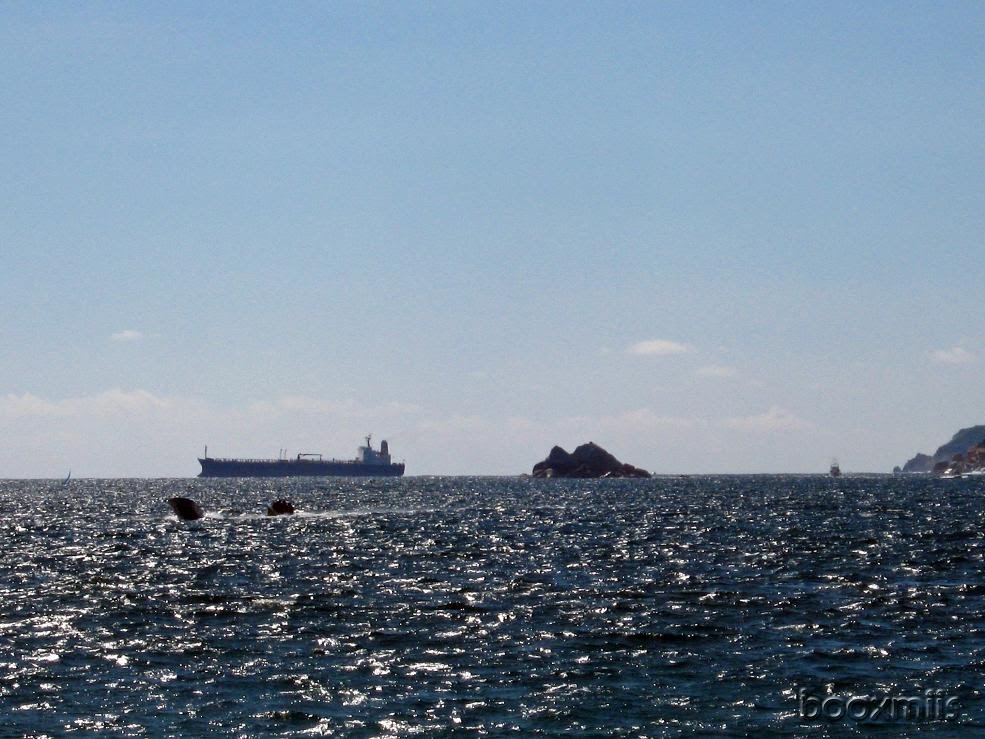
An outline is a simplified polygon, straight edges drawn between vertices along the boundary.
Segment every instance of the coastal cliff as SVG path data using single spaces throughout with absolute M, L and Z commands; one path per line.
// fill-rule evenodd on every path
M 959 474 L 985 468 L 985 424 L 959 430 L 947 443 L 938 448 L 933 455 L 919 453 L 905 463 L 902 469 L 903 473 Z
M 593 442 L 578 446 L 571 454 L 559 446 L 553 447 L 546 459 L 533 466 L 532 477 L 549 478 L 647 478 L 651 476 L 649 472 L 629 464 L 623 463 L 614 456 Z

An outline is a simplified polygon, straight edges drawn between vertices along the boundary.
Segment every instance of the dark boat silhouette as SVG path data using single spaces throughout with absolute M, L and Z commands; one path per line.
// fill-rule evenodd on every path
M 204 511 L 200 505 L 194 500 L 184 497 L 171 497 L 167 502 L 175 514 L 182 520 L 196 520 L 204 517 Z

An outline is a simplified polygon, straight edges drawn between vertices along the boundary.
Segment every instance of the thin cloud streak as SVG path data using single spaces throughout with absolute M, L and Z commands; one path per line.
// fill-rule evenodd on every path
M 695 373 L 698 377 L 722 379 L 736 376 L 739 372 L 735 367 L 716 365 L 709 365 L 697 369 Z
M 814 424 L 797 416 L 790 411 L 779 406 L 772 406 L 769 410 L 761 414 L 739 417 L 727 418 L 719 422 L 722 427 L 740 431 L 756 433 L 768 433 L 780 431 L 805 431 L 815 428 Z
M 686 344 L 670 340 L 662 339 L 647 339 L 631 345 L 626 352 L 632 355 L 649 356 L 668 356 L 685 354 L 693 351 L 692 347 Z
M 974 362 L 976 358 L 974 354 L 958 345 L 948 349 L 940 349 L 930 352 L 931 359 L 936 363 L 954 365 L 966 364 Z
M 174 398 L 160 397 L 143 390 L 124 391 L 117 388 L 93 395 L 55 400 L 40 397 L 30 393 L 25 393 L 21 395 L 9 394 L 0 398 L 0 418 L 53 417 L 80 417 L 85 416 L 102 418 L 113 415 L 138 414 L 172 408 L 177 404 Z
M 112 341 L 119 342 L 135 342 L 140 341 L 144 338 L 144 334 L 141 331 L 133 329 L 126 329 L 113 333 L 110 337 Z

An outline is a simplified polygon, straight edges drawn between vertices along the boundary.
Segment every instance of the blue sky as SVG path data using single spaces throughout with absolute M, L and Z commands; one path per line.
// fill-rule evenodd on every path
M 365 432 L 387 437 L 411 473 L 512 473 L 526 470 L 554 445 L 594 440 L 628 461 L 661 472 L 823 471 L 833 455 L 849 470 L 885 470 L 985 417 L 977 387 L 985 346 L 978 320 L 985 213 L 984 6 L 973 3 L 455 3 L 131 4 L 5 3 L 0 10 L 2 212 L 0 216 L 0 476 L 115 475 L 192 475 L 202 443 L 217 453 L 275 456 L 279 448 L 350 455 Z

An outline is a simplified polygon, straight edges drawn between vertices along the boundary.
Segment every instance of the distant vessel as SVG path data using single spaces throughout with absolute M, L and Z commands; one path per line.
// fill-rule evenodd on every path
M 379 450 L 372 449 L 370 434 L 364 446 L 359 447 L 356 460 L 323 459 L 322 454 L 300 453 L 294 458 L 283 456 L 277 459 L 238 459 L 209 457 L 206 446 L 204 457 L 198 459 L 202 469 L 198 477 L 306 477 L 329 476 L 374 476 L 397 477 L 404 475 L 405 463 L 392 463 L 386 440 L 381 441 Z
M 63 484 L 67 484 L 71 479 L 71 468 L 63 481 Z
M 833 459 L 830 467 L 829 472 L 830 476 L 835 477 L 840 477 L 842 473 L 837 459 Z

